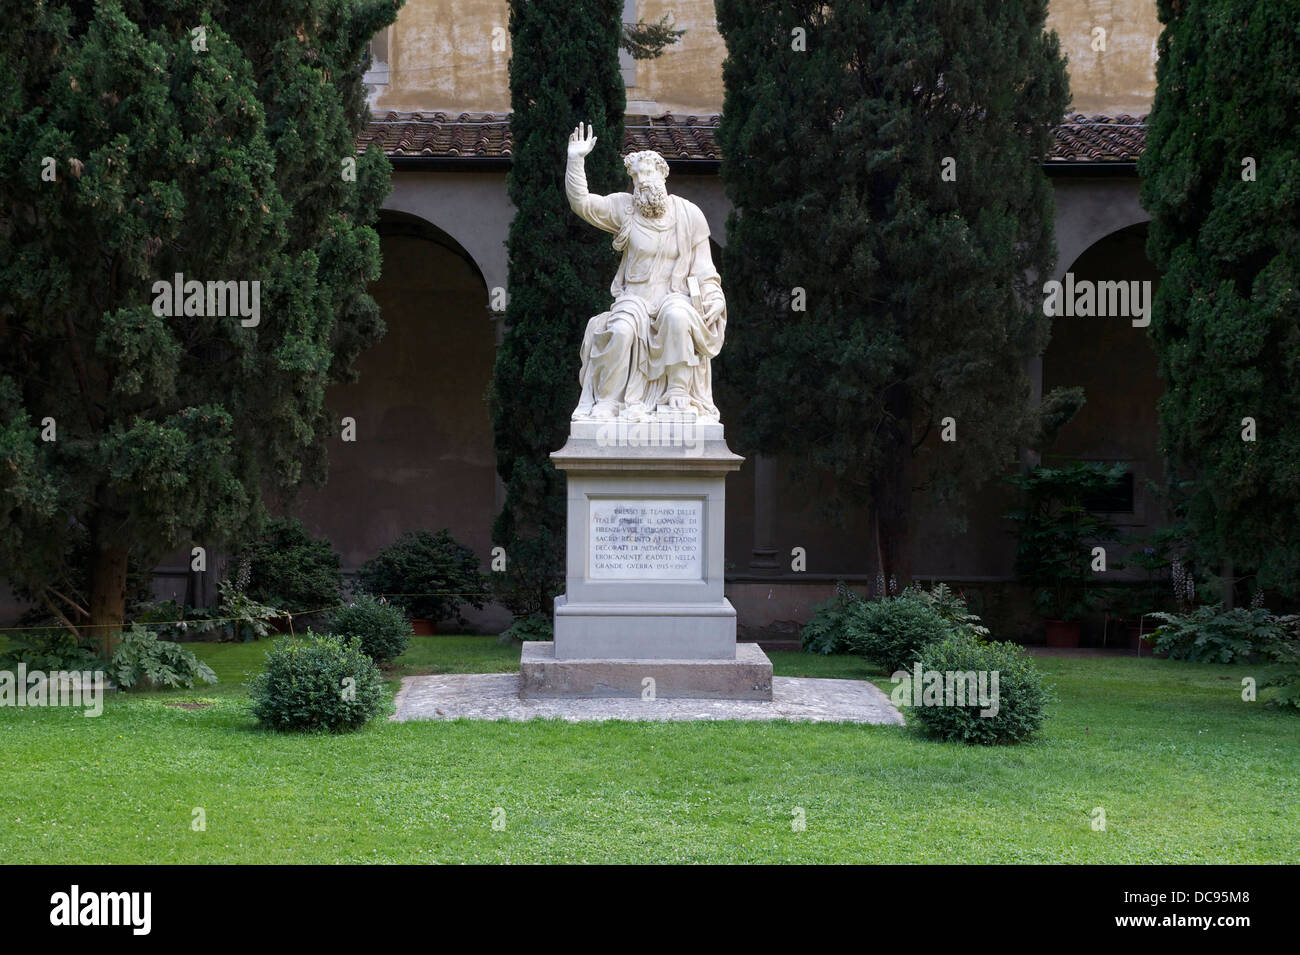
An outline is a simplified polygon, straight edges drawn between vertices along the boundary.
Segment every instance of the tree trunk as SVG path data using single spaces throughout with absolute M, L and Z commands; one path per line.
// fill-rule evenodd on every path
M 910 454 L 875 481 L 874 506 L 876 539 L 876 551 L 887 590 L 891 579 L 895 580 L 899 591 L 910 584 L 912 575 L 910 527 L 911 460 Z
M 110 657 L 117 642 L 124 622 L 127 569 L 127 551 L 122 545 L 103 539 L 107 536 L 100 531 L 103 519 L 96 519 L 92 526 L 90 622 L 91 631 L 100 643 L 101 651 L 106 659 Z
M 895 580 L 899 591 L 910 584 L 912 575 L 910 525 L 910 512 L 913 470 L 910 403 L 906 395 L 897 395 L 886 404 L 894 419 L 891 427 L 882 429 L 882 448 L 885 464 L 882 470 L 871 482 L 873 521 L 876 537 L 876 550 L 887 593 L 891 577 Z

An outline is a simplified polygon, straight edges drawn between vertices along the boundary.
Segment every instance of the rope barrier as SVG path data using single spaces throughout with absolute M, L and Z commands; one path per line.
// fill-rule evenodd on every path
M 157 621 L 135 620 L 121 624 L 77 624 L 77 630 L 103 629 L 107 628 L 121 630 L 133 625 L 160 627 L 183 625 L 215 624 L 250 620 L 244 616 L 227 617 L 198 617 L 187 619 L 167 621 Z M 288 617 L 291 634 L 293 626 L 292 617 L 313 615 L 350 606 L 347 602 L 305 611 L 278 611 L 272 616 L 255 618 L 268 622 Z M 432 592 L 428 593 L 406 593 L 373 595 L 386 600 L 391 597 L 482 597 L 481 593 Z M 60 625 L 21 627 L 0 627 L 0 633 L 42 631 L 68 631 L 68 626 Z

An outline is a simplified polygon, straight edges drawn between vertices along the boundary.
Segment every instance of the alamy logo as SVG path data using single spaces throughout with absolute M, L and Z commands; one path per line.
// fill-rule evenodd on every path
M 174 280 L 157 280 L 152 287 L 154 298 L 152 309 L 155 315 L 161 317 L 196 316 L 218 317 L 237 316 L 241 318 L 241 325 L 248 328 L 255 327 L 260 323 L 260 281 L 209 281 L 205 283 L 195 279 L 186 280 L 182 273 L 175 273 Z
M 68 892 L 56 892 L 51 897 L 50 923 L 54 926 L 130 926 L 136 936 L 149 935 L 151 928 L 151 892 L 82 892 L 75 883 Z
M 1152 281 L 1106 281 L 1076 280 L 1073 272 L 1066 272 L 1064 282 L 1053 280 L 1046 282 L 1043 287 L 1045 297 L 1043 307 L 1044 314 L 1051 317 L 1129 317 L 1134 328 L 1149 326 L 1152 306 Z
M 995 717 L 1000 710 L 999 697 L 1000 671 L 951 671 L 923 670 L 919 661 L 911 673 L 900 670 L 891 674 L 891 682 L 896 684 L 890 696 L 894 706 L 931 707 L 938 706 L 981 707 L 979 715 L 985 718 Z
M 686 457 L 697 457 L 702 455 L 704 447 L 703 427 L 693 421 L 663 421 L 635 422 L 620 418 L 602 423 L 598 428 L 596 438 L 598 447 L 673 447 L 682 448 Z
M 64 707 L 84 707 L 86 717 L 96 717 L 102 714 L 105 676 L 103 671 L 55 671 L 48 674 L 39 670 L 28 671 L 25 663 L 20 663 L 15 671 L 0 671 L 0 706 L 31 707 L 59 706 Z

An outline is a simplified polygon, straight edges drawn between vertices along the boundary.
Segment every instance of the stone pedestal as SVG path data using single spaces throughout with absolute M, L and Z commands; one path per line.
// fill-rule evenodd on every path
M 555 600 L 555 643 L 526 646 L 521 666 L 521 696 L 627 696 L 771 699 L 771 663 L 756 645 L 737 655 L 735 610 L 724 595 L 725 478 L 744 460 L 727 448 L 721 424 L 699 424 L 690 413 L 675 415 L 662 408 L 653 422 L 573 422 L 568 443 L 551 457 L 568 478 L 566 593 Z

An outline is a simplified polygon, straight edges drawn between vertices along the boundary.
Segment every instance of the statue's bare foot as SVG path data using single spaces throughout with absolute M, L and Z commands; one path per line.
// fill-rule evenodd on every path
M 670 408 L 674 410 L 687 410 L 691 407 L 689 396 L 685 395 L 670 395 L 667 402 Z
M 647 422 L 653 420 L 653 416 L 648 409 L 641 405 L 629 405 L 626 409 L 624 414 L 627 420 L 635 422 Z
M 592 408 L 589 418 L 603 420 L 610 420 L 616 418 L 619 414 L 617 408 L 613 403 L 599 402 Z

